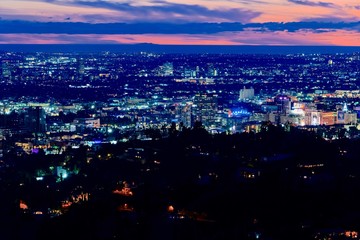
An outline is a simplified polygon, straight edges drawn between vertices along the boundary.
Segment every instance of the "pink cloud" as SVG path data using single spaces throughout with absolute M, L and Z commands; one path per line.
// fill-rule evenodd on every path
M 88 44 L 129 44 L 142 43 L 165 44 L 196 45 L 328 45 L 351 46 L 359 46 L 360 40 L 360 33 L 356 31 L 339 30 L 330 32 L 316 32 L 301 30 L 303 31 L 291 32 L 282 31 L 274 32 L 257 32 L 253 31 L 231 32 L 224 32 L 216 34 L 173 34 L 169 35 L 165 34 L 71 34 L 0 34 L 0 43 L 3 44 Z

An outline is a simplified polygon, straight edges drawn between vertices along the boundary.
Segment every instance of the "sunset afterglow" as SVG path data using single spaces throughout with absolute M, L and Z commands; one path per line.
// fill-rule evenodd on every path
M 189 1 L 156 1 L 100 0 L 89 1 L 71 0 L 26 0 L 6 0 L 0 2 L 0 43 L 4 44 L 11 43 L 62 43 L 66 44 L 77 43 L 139 43 L 172 44 L 251 45 L 330 45 L 355 46 L 359 45 L 360 7 L 358 1 L 350 0 L 342 1 L 338 0 L 320 1 L 301 0 L 227 1 L 209 1 L 205 0 Z M 237 28 L 229 28 L 227 24 L 239 24 Z M 114 27 L 114 24 L 122 24 L 126 27 L 118 26 Z

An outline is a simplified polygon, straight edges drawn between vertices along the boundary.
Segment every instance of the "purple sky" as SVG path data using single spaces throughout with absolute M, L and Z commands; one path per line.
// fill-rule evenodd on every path
M 0 0 L 0 43 L 62 43 L 66 44 L 77 43 L 145 43 L 168 44 L 275 45 L 329 45 L 360 46 L 360 2 L 356 0 L 340 0 L 322 1 L 300 0 L 201 0 L 182 0 L 174 1 L 152 0 L 143 1 L 139 0 L 28 0 Z

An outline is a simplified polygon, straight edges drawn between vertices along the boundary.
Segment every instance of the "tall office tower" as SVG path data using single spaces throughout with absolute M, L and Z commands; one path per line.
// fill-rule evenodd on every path
M 275 103 L 278 107 L 278 113 L 282 115 L 288 115 L 291 109 L 291 98 L 285 95 L 279 95 L 275 97 L 274 101 Z
M 1 72 L 2 74 L 0 75 L 4 78 L 8 78 L 11 77 L 11 70 L 9 64 L 9 62 L 5 60 L 3 60 L 1 66 L 2 71 Z
M 196 66 L 195 72 L 196 76 L 194 77 L 199 78 L 200 76 L 200 67 L 198 66 Z
M 183 107 L 182 105 L 181 116 L 181 121 L 185 127 L 191 127 L 192 125 L 192 104 L 191 102 L 187 102 Z
M 30 107 L 25 115 L 24 124 L 25 122 L 25 127 L 30 131 L 34 133 L 42 133 L 46 131 L 46 117 L 45 112 L 43 108 L 39 106 L 35 107 Z
M 78 58 L 77 61 L 77 79 L 79 80 L 83 80 L 83 78 L 85 71 L 84 62 L 83 58 Z
M 246 89 L 245 85 L 244 88 L 239 91 L 239 100 L 241 101 L 254 98 L 254 89 L 252 87 L 248 89 Z
M 215 94 L 196 94 L 194 98 L 193 106 L 192 111 L 193 120 L 192 122 L 198 121 L 202 122 L 203 125 L 208 128 L 215 124 L 217 111 L 218 111 L 218 96 Z
M 208 67 L 207 76 L 209 77 L 213 77 L 218 75 L 217 71 L 212 63 L 210 63 L 209 65 L 208 63 Z

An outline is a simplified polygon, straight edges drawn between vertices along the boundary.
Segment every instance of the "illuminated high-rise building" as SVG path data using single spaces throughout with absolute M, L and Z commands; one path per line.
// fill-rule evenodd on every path
M 239 91 L 239 100 L 241 101 L 249 99 L 253 99 L 254 97 L 254 89 L 252 88 L 246 89 L 245 85 L 244 88 Z
M 217 68 L 216 70 L 214 66 L 211 62 L 211 64 L 208 64 L 208 68 L 207 75 L 209 77 L 213 77 L 218 75 Z
M 217 111 L 218 111 L 218 96 L 215 94 L 197 94 L 196 96 L 195 94 L 192 110 L 193 122 L 198 121 L 202 122 L 205 127 L 209 127 L 214 124 L 215 124 Z
M 4 78 L 8 78 L 11 77 L 11 70 L 9 64 L 9 62 L 4 60 L 1 65 L 1 70 L 2 68 L 1 74 L 2 72 L 1 76 Z
M 290 114 L 289 113 L 291 109 L 291 98 L 289 96 L 283 95 L 279 95 L 275 97 L 274 101 L 277 106 L 278 106 L 278 110 L 279 114 L 284 115 Z
M 81 58 L 80 57 L 77 61 L 77 76 L 78 80 L 83 80 L 84 72 L 85 74 L 84 60 Z
M 42 133 L 46 131 L 46 117 L 45 112 L 43 108 L 39 106 L 35 106 L 37 107 L 30 107 L 25 115 L 25 118 L 24 121 L 26 129 L 34 133 Z
M 189 102 L 184 105 L 186 106 L 182 106 L 181 113 L 181 121 L 185 127 L 191 127 L 192 125 L 192 103 Z

